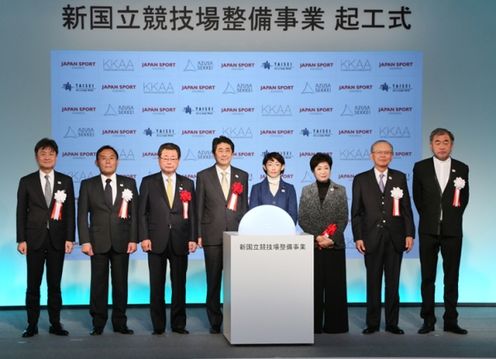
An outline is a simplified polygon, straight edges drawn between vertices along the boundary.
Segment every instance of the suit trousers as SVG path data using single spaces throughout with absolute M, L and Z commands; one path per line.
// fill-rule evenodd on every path
M 184 329 L 186 325 L 186 277 L 188 262 L 188 255 L 174 255 L 172 248 L 172 241 L 169 240 L 166 250 L 162 253 L 148 253 L 148 260 L 150 287 L 150 313 L 153 327 L 155 331 L 165 331 L 166 322 L 165 288 L 167 269 L 167 261 L 169 261 L 171 286 L 172 291 L 171 296 L 171 329 Z
M 346 285 L 346 270 L 345 249 L 314 249 L 314 333 L 320 333 L 323 331 L 327 333 L 343 333 L 349 331 L 348 318 L 347 288 Z
M 422 280 L 421 289 L 422 299 L 421 316 L 426 323 L 433 324 L 436 322 L 435 311 L 435 284 L 439 250 L 443 259 L 444 285 L 444 300 L 445 312 L 443 318 L 445 324 L 450 325 L 457 324 L 458 314 L 457 310 L 458 296 L 458 284 L 462 242 L 462 237 L 454 236 L 444 236 L 442 233 L 438 235 L 420 234 L 419 250 L 421 266 L 421 276 Z
M 212 246 L 204 246 L 204 252 L 206 269 L 207 285 L 207 291 L 206 304 L 207 314 L 211 327 L 216 328 L 220 328 L 223 319 L 223 315 L 221 309 L 220 296 L 222 280 L 223 260 L 223 245 L 214 245 Z
M 48 230 L 47 228 L 42 246 L 36 250 L 30 249 L 28 245 L 26 257 L 27 265 L 27 283 L 26 300 L 27 318 L 29 326 L 36 326 L 40 315 L 40 288 L 46 263 L 46 276 L 48 296 L 47 297 L 47 307 L 50 323 L 57 326 L 60 322 L 60 313 L 62 305 L 61 287 L 60 286 L 62 275 L 64 258 L 65 254 L 64 250 L 56 250 L 51 243 Z
M 90 314 L 92 317 L 93 327 L 103 329 L 108 318 L 108 296 L 109 274 L 109 266 L 110 264 L 112 288 L 112 315 L 111 319 L 114 330 L 118 330 L 127 326 L 127 320 L 126 313 L 128 290 L 128 273 L 129 255 L 126 253 L 117 253 L 112 248 L 109 252 L 101 254 L 94 254 L 91 258 L 91 274 L 90 297 Z
M 381 316 L 381 296 L 382 278 L 384 273 L 385 291 L 385 318 L 386 326 L 397 326 L 399 319 L 399 280 L 402 257 L 402 253 L 398 253 L 394 247 L 388 230 L 382 230 L 379 235 L 379 243 L 374 252 L 365 254 L 365 259 L 367 282 L 367 306 L 366 323 L 368 327 L 379 327 Z

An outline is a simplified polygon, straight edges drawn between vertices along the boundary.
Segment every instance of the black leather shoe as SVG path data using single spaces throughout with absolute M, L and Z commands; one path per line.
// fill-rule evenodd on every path
M 28 326 L 24 331 L 22 334 L 22 337 L 25 338 L 33 337 L 33 336 L 38 334 L 38 330 L 37 326 Z
M 153 330 L 152 335 L 163 335 L 165 331 L 165 330 Z
M 180 334 L 189 334 L 189 331 L 183 328 L 173 328 L 172 331 L 173 332 Z
M 392 334 L 396 334 L 400 335 L 404 334 L 404 331 L 400 328 L 397 326 L 392 325 L 390 326 L 386 326 L 386 331 L 392 333 Z
M 54 334 L 60 336 L 68 336 L 69 334 L 70 333 L 66 330 L 59 324 L 60 325 L 53 325 L 49 327 L 49 332 L 50 334 Z
M 130 335 L 134 334 L 134 332 L 131 328 L 130 330 L 127 326 L 119 329 L 114 329 L 114 332 L 124 334 Z
M 467 330 L 462 328 L 457 324 L 452 324 L 454 325 L 444 325 L 444 331 L 449 332 L 451 332 L 457 334 L 465 335 L 469 332 Z
M 425 323 L 424 321 L 424 323 L 420 329 L 418 330 L 418 334 L 426 334 L 435 330 L 434 324 Z
M 92 336 L 97 336 L 102 335 L 103 331 L 103 328 L 100 328 L 94 327 L 90 332 L 89 334 Z
M 211 327 L 209 332 L 212 334 L 220 334 L 220 327 L 214 326 Z
M 363 329 L 362 334 L 371 334 L 376 332 L 380 330 L 379 329 L 378 327 L 372 327 L 370 326 Z

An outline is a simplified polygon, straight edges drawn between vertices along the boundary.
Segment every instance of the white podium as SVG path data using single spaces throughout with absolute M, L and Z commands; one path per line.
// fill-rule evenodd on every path
M 313 236 L 304 234 L 298 235 L 241 235 L 236 232 L 223 232 L 224 290 L 224 335 L 231 344 L 314 344 L 313 309 Z

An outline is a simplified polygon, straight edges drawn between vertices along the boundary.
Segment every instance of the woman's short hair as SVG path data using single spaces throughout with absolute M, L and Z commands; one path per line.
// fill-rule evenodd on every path
M 312 173 L 316 167 L 321 163 L 323 162 L 327 162 L 330 168 L 332 168 L 332 163 L 333 163 L 332 159 L 330 155 L 326 153 L 319 152 L 312 156 L 310 160 L 310 166 Z
M 269 160 L 274 160 L 280 163 L 282 164 L 280 165 L 285 165 L 285 160 L 283 156 L 280 153 L 276 152 L 270 152 L 266 154 L 263 159 L 263 166 L 267 166 L 266 165 Z M 284 173 L 284 169 L 282 169 L 280 174 Z M 264 171 L 267 175 L 267 172 L 265 168 L 263 168 Z

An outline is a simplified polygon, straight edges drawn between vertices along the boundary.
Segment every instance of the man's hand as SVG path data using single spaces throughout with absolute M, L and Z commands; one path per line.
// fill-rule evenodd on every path
M 200 248 L 204 247 L 203 246 L 202 237 L 198 237 L 197 246 Z
M 18 243 L 17 248 L 17 250 L 20 254 L 25 255 L 27 254 L 27 242 L 25 241 Z
M 66 241 L 65 244 L 65 252 L 66 254 L 70 254 L 72 252 L 73 248 L 73 242 L 70 241 Z
M 141 242 L 141 247 L 144 253 L 145 252 L 151 252 L 152 250 L 152 243 L 150 239 L 146 239 Z
M 355 243 L 356 249 L 363 255 L 364 255 L 366 250 L 365 245 L 363 240 L 357 240 Z
M 132 253 L 136 252 L 137 248 L 137 243 L 133 242 L 129 242 L 128 245 L 127 252 L 128 254 L 132 254 Z
M 188 247 L 189 253 L 193 253 L 195 252 L 197 247 L 197 243 L 193 241 L 189 241 L 188 243 Z
M 405 249 L 407 253 L 410 252 L 413 247 L 414 241 L 413 237 L 411 236 L 407 236 L 406 238 Z
M 84 243 L 81 248 L 82 253 L 83 253 L 91 257 L 92 255 L 93 257 L 94 253 L 92 249 L 92 245 L 89 243 Z

